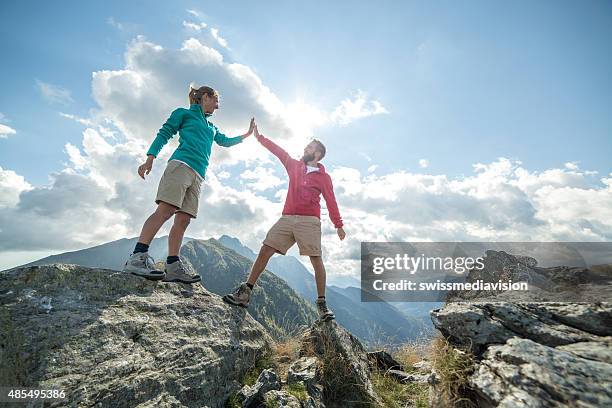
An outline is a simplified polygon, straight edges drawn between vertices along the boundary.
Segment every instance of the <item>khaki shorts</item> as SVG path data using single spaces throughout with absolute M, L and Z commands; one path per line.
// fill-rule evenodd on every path
M 272 227 L 269 231 L 263 243 L 263 244 L 271 247 L 281 254 L 285 255 L 288 249 L 291 248 L 297 241 L 300 255 L 309 256 L 321 256 L 321 222 L 319 218 L 315 216 L 289 215 L 283 215 Z
M 177 211 L 184 212 L 196 218 L 198 210 L 200 190 L 202 179 L 189 167 L 185 164 L 174 160 L 169 161 L 160 181 L 155 201 L 157 204 L 161 201 L 177 207 Z

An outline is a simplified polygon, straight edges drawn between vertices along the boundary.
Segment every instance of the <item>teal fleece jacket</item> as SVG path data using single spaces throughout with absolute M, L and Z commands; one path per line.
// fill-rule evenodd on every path
M 209 114 L 204 115 L 199 104 L 192 104 L 189 109 L 179 108 L 173 111 L 168 119 L 159 130 L 147 153 L 156 157 L 163 147 L 178 131 L 179 135 L 179 145 L 168 161 L 175 159 L 185 162 L 204 178 L 209 161 L 213 140 L 221 146 L 229 147 L 242 142 L 242 136 L 228 137 L 221 133 L 208 119 Z

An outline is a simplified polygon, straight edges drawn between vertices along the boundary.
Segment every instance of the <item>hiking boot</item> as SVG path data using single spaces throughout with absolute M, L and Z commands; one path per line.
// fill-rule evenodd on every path
M 223 295 L 223 300 L 227 303 L 234 305 L 240 306 L 246 308 L 250 300 L 250 296 L 252 291 L 247 285 L 246 283 L 242 283 L 239 288 L 234 291 L 234 293 Z
M 189 284 L 195 283 L 201 281 L 201 277 L 196 273 L 185 267 L 181 260 L 170 263 L 166 263 L 166 267 L 165 269 L 166 275 L 163 281 L 166 282 L 177 282 Z
M 326 300 L 320 298 L 316 300 L 316 305 L 319 318 L 322 321 L 327 321 L 335 319 L 335 315 L 328 309 L 326 302 Z
M 137 253 L 133 253 L 124 265 L 123 272 L 133 274 L 151 280 L 160 280 L 164 278 L 164 272 L 156 268 L 154 260 L 147 252 L 141 252 Z

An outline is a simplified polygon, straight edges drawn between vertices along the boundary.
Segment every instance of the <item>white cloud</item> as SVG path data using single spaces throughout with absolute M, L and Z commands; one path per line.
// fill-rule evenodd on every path
M 187 9 L 186 11 L 190 14 L 194 16 L 195 17 L 200 17 L 200 13 L 198 11 L 191 9 Z
M 205 23 L 196 23 L 185 21 L 183 21 L 183 26 L 192 30 L 199 32 L 207 27 L 207 24 Z
M 16 130 L 8 126 L 9 125 L 0 124 L 0 139 L 3 138 L 8 138 L 9 134 L 10 135 L 16 134 Z
M 259 191 L 264 191 L 284 184 L 284 181 L 274 175 L 274 170 L 269 167 L 262 167 L 258 166 L 252 170 L 248 169 L 243 172 L 240 177 L 248 182 L 243 185 L 247 188 Z
M 14 207 L 19 201 L 19 197 L 22 192 L 30 190 L 32 187 L 23 177 L 11 170 L 4 169 L 0 166 L 0 209 L 10 207 Z
M 86 126 L 93 126 L 95 125 L 93 121 L 91 119 L 81 118 L 74 115 L 60 112 L 59 115 L 65 118 L 69 119 Z
M 38 89 L 45 100 L 51 103 L 55 103 L 65 105 L 67 105 L 74 102 L 71 95 L 71 92 L 68 90 L 59 86 L 44 82 L 37 79 L 36 82 Z
M 374 172 L 378 167 L 378 165 L 372 165 L 368 167 L 367 171 L 370 173 Z
M 422 168 L 427 168 L 429 165 L 429 160 L 425 159 L 420 159 L 419 162 L 419 167 Z
M 211 28 L 210 30 L 213 37 L 218 43 L 220 45 L 225 48 L 227 48 L 229 49 L 227 41 L 222 37 L 220 36 L 219 31 L 217 28 Z
M 352 99 L 348 98 L 342 101 L 336 108 L 330 116 L 331 120 L 341 125 L 346 125 L 358 119 L 381 114 L 389 114 L 388 110 L 377 100 L 368 100 L 367 94 L 364 91 L 358 90 L 355 94 Z

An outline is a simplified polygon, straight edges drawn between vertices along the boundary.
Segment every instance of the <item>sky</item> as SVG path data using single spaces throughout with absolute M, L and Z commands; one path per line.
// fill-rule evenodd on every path
M 0 270 L 46 256 L 137 235 L 143 222 L 154 209 L 155 188 L 177 138 L 163 150 L 146 182 L 137 178 L 136 170 L 153 138 L 172 110 L 186 105 L 189 83 L 214 86 L 221 94 L 221 106 L 212 121 L 229 136 L 245 133 L 250 116 L 255 116 L 261 131 L 296 156 L 313 136 L 326 143 L 328 154 L 323 163 L 332 176 L 348 239 L 340 243 L 324 207 L 322 211 L 324 256 L 330 276 L 358 275 L 360 242 L 425 240 L 468 241 L 538 240 L 545 241 L 612 241 L 612 3 L 604 1 L 470 2 L 435 1 L 327 2 L 234 2 L 162 1 L 48 2 L 21 1 L 0 3 L 1 92 L 0 97 Z M 284 168 L 252 138 L 229 150 L 215 145 L 198 216 L 186 234 L 200 239 L 231 234 L 256 251 L 267 231 L 280 214 L 287 186 Z

